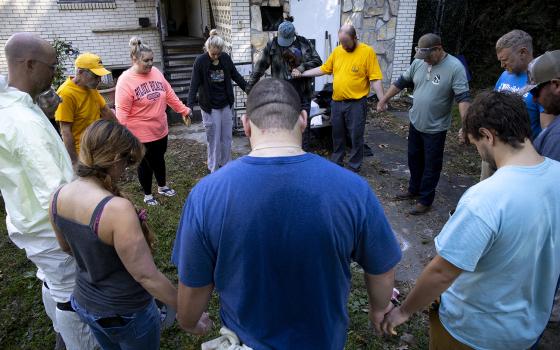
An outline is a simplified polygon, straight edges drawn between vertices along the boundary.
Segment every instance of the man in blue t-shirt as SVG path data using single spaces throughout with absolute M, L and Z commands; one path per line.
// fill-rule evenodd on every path
M 471 105 L 463 122 L 463 130 L 470 143 L 474 144 L 482 158 L 498 169 L 494 175 L 472 187 L 463 195 L 454 213 L 435 240 L 437 255 L 426 268 L 402 306 L 391 311 L 381 326 L 388 333 L 442 294 L 439 312 L 432 311 L 430 319 L 430 344 L 437 349 L 462 349 L 469 348 L 493 350 L 508 349 L 528 349 L 535 343 L 547 324 L 552 309 L 553 299 L 560 273 L 560 191 L 558 184 L 560 176 L 560 163 L 539 155 L 530 143 L 531 132 L 526 109 L 522 99 L 515 95 L 493 91 L 480 93 Z
M 512 92 L 522 96 L 525 102 L 529 117 L 532 131 L 532 139 L 535 140 L 542 130 L 541 124 L 544 128 L 550 121 L 550 116 L 544 112 L 544 109 L 534 100 L 532 94 L 527 90 L 530 83 L 527 72 L 529 64 L 533 58 L 533 52 L 532 37 L 527 33 L 521 30 L 514 30 L 505 34 L 497 41 L 496 46 L 497 59 L 500 61 L 501 67 L 505 69 L 496 83 L 495 90 Z M 482 162 L 481 169 L 481 181 L 492 175 L 496 169 L 492 169 L 486 162 Z
M 351 260 L 355 261 L 363 268 L 369 297 L 371 322 L 378 329 L 389 304 L 394 281 L 394 268 L 401 258 L 401 251 L 380 204 L 367 182 L 358 176 L 318 156 L 303 152 L 301 146 L 302 133 L 307 123 L 306 111 L 301 111 L 299 95 L 289 83 L 276 79 L 263 79 L 255 85 L 247 99 L 247 115 L 243 119 L 244 130 L 250 139 L 252 150 L 248 156 L 242 157 L 202 180 L 193 188 L 186 202 L 178 229 L 172 259 L 179 274 L 178 317 L 180 325 L 190 333 L 202 333 L 205 327 L 198 322 L 214 288 L 219 296 L 221 323 L 240 338 L 241 343 L 253 349 L 344 349 L 348 324 L 347 302 L 351 285 Z

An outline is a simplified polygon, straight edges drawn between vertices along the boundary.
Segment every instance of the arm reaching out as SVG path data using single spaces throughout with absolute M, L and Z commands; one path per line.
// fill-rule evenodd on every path
M 381 326 L 382 331 L 387 334 L 396 334 L 394 328 L 405 322 L 416 312 L 428 305 L 440 296 L 444 291 L 448 289 L 455 280 L 461 274 L 462 270 L 448 262 L 437 254 L 424 270 L 418 280 L 415 286 L 401 306 L 391 310 L 385 318 Z

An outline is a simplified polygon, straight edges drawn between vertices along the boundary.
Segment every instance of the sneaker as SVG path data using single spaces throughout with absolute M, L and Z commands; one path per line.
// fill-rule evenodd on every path
M 428 212 L 431 208 L 431 206 L 427 206 L 420 203 L 417 203 L 412 210 L 409 211 L 409 214 L 412 215 L 422 215 Z
M 151 194 L 149 195 L 145 195 L 144 198 L 144 203 L 145 203 L 150 206 L 155 206 L 159 204 L 155 198 Z
M 176 195 L 176 191 L 172 189 L 167 186 L 161 187 L 158 186 L 158 193 L 161 195 L 168 196 L 166 197 L 171 197 Z

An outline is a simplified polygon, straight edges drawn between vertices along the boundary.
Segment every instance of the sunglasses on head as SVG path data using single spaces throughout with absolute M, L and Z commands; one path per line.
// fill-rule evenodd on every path
M 439 48 L 439 46 L 435 46 L 433 47 L 425 48 L 415 47 L 415 51 L 418 53 L 429 53 Z

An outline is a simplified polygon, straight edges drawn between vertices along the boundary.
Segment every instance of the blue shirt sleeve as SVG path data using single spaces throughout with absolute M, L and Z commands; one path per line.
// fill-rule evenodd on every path
M 215 255 L 213 252 L 212 247 L 204 231 L 202 204 L 200 197 L 194 188 L 191 192 L 183 209 L 183 211 L 177 231 L 172 257 L 172 263 L 177 267 L 179 280 L 183 284 L 189 287 L 194 288 L 202 287 L 213 283 L 213 275 L 215 264 Z
M 365 216 L 361 230 L 358 234 L 354 251 L 353 258 L 368 274 L 376 275 L 385 273 L 395 266 L 400 261 L 402 254 L 400 248 L 392 229 L 379 202 L 371 190 L 368 189 L 366 204 Z
M 458 268 L 467 271 L 474 272 L 479 261 L 485 254 L 491 246 L 494 239 L 494 235 L 493 231 L 485 221 L 469 209 L 468 205 L 460 203 L 456 211 L 449 220 L 435 240 L 436 250 L 441 257 Z

